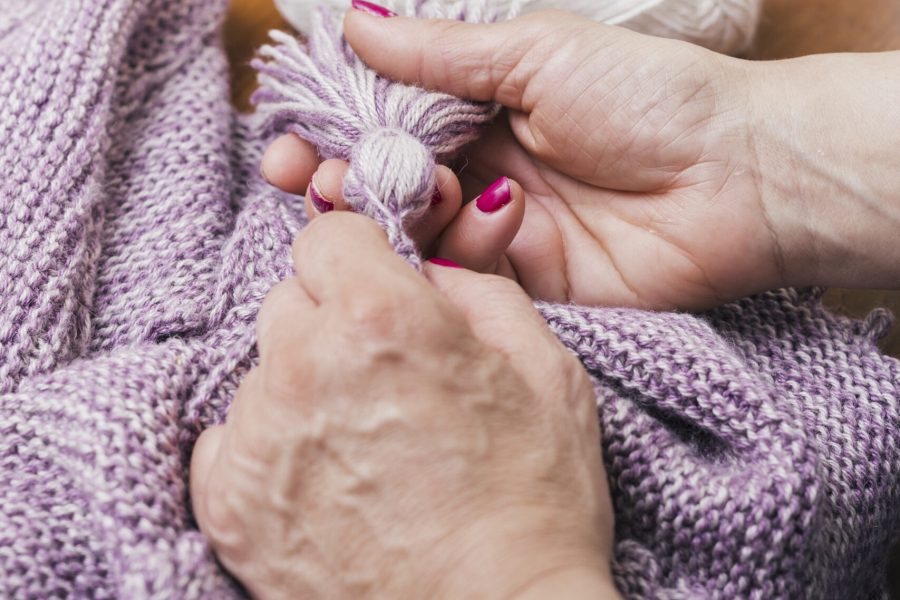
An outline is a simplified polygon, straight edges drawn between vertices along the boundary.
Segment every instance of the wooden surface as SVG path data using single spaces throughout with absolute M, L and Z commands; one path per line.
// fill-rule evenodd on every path
M 896 0 L 764 0 L 763 15 L 755 49 L 751 54 L 751 58 L 774 59 L 829 52 L 864 52 L 900 49 L 900 2 Z
M 900 0 L 765 0 L 758 40 L 748 57 L 755 59 L 777 59 L 824 52 L 900 50 Z M 233 100 L 240 109 L 249 110 L 248 98 L 255 85 L 254 74 L 247 64 L 257 47 L 266 40 L 268 29 L 287 27 L 270 0 L 233 0 L 224 28 L 225 46 L 233 67 Z M 863 316 L 875 306 L 885 306 L 900 316 L 900 292 L 831 290 L 826 298 L 827 303 L 837 311 L 854 316 Z M 883 348 L 900 358 L 900 326 L 896 326 L 883 343 Z

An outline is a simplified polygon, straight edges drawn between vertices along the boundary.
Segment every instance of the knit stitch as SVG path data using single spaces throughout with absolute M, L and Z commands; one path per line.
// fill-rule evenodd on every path
M 291 273 L 290 242 L 305 223 L 301 199 L 273 190 L 258 175 L 259 158 L 271 134 L 260 117 L 235 115 L 228 102 L 227 67 L 217 36 L 226 0 L 0 0 L 0 479 L 0 598 L 241 598 L 244 592 L 218 566 L 190 514 L 187 480 L 190 451 L 201 429 L 222 421 L 240 379 L 256 360 L 253 326 L 262 299 L 272 284 Z M 900 517 L 900 363 L 879 353 L 875 342 L 891 323 L 882 311 L 861 322 L 830 315 L 813 292 L 784 290 L 746 299 L 700 315 L 541 304 L 550 326 L 581 359 L 596 382 L 604 454 L 616 511 L 616 579 L 625 596 L 639 598 L 876 598 L 883 594 L 885 558 Z M 280 124 L 296 123 L 285 111 Z

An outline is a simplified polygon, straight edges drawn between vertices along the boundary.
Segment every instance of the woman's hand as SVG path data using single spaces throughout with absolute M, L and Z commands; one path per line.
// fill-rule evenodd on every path
M 446 224 L 430 249 L 467 267 L 514 277 L 530 294 L 541 299 L 663 308 L 703 308 L 752 291 L 780 285 L 779 255 L 754 176 L 754 165 L 742 117 L 747 102 L 741 71 L 716 54 L 688 44 L 644 36 L 559 12 L 540 13 L 492 26 L 400 18 L 382 19 L 351 10 L 344 21 L 347 39 L 367 63 L 387 76 L 478 100 L 496 100 L 510 111 L 468 154 L 459 185 L 452 176 L 439 176 L 444 203 L 455 207 L 503 175 L 512 178 L 510 201 L 494 213 L 486 213 L 473 201 L 456 214 L 444 206 L 431 220 Z M 319 168 L 315 180 L 320 192 L 340 206 L 342 165 L 330 160 Z M 279 141 L 265 158 L 264 171 L 276 186 L 285 182 L 275 164 L 279 153 L 301 141 Z M 294 172 L 309 171 L 294 164 Z
M 386 76 L 478 100 L 495 100 L 508 108 L 508 115 L 469 150 L 459 179 L 446 168 L 437 173 L 443 200 L 420 225 L 416 236 L 425 249 L 474 269 L 513 277 L 533 296 L 550 300 L 663 308 L 701 309 L 747 294 L 786 285 L 892 286 L 900 284 L 899 251 L 890 234 L 900 225 L 899 177 L 891 158 L 900 122 L 881 100 L 900 93 L 896 58 L 812 59 L 760 65 L 725 57 L 689 44 L 644 36 L 558 12 L 539 13 L 491 26 L 375 16 L 350 10 L 345 19 L 345 36 L 363 60 Z M 339 161 L 318 162 L 306 143 L 290 135 L 275 142 L 262 163 L 272 184 L 302 194 L 314 169 L 319 195 L 341 210 L 341 180 L 347 166 Z M 475 202 L 459 206 L 502 175 L 514 180 L 499 186 L 507 201 L 481 202 L 496 211 L 487 213 Z M 847 121 L 847 114 L 873 116 Z
M 319 218 L 301 233 L 294 246 L 296 276 L 276 286 L 265 300 L 258 322 L 259 364 L 242 383 L 225 425 L 204 432 L 195 449 L 190 477 L 195 516 L 223 564 L 257 597 L 488 598 L 555 596 L 614 597 L 609 570 L 613 518 L 601 456 L 593 390 L 581 365 L 557 342 L 520 288 L 507 279 L 429 264 L 424 279 L 396 256 L 375 223 L 352 213 L 335 213 Z

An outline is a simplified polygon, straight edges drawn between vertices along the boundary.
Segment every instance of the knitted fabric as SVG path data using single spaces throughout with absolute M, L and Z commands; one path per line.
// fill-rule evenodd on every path
M 291 272 L 289 241 L 305 224 L 301 199 L 273 191 L 258 176 L 258 162 L 269 135 L 260 118 L 235 116 L 228 102 L 227 67 L 217 35 L 226 0 L 0 0 L 0 509 L 0 598 L 230 598 L 244 594 L 215 561 L 190 515 L 186 473 L 192 444 L 203 427 L 222 421 L 237 385 L 255 359 L 253 324 L 262 298 L 273 284 Z M 545 305 L 540 309 L 563 342 L 577 353 L 596 381 L 604 454 L 616 510 L 616 578 L 626 597 L 874 598 L 882 595 L 887 547 L 898 531 L 900 492 L 900 363 L 880 354 L 874 342 L 890 323 L 882 312 L 858 322 L 832 316 L 821 307 L 816 293 L 786 290 L 742 300 L 701 316 Z

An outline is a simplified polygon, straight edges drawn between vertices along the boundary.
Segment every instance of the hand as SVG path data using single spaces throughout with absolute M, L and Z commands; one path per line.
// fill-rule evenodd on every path
M 459 184 L 450 173 L 438 174 L 445 205 L 429 219 L 421 241 L 436 253 L 472 268 L 512 276 L 535 298 L 590 304 L 615 304 L 659 308 L 701 308 L 781 283 L 779 253 L 754 176 L 755 165 L 741 115 L 746 109 L 744 74 L 737 62 L 688 44 L 644 36 L 558 12 L 542 13 L 491 26 L 400 18 L 382 19 L 351 10 L 344 21 L 347 38 L 366 63 L 389 77 L 479 100 L 497 100 L 509 109 L 509 120 L 502 120 L 469 152 Z M 504 174 L 513 179 L 510 202 L 494 214 L 484 214 L 473 201 L 455 215 L 459 202 Z M 341 208 L 342 165 L 330 160 L 319 168 L 315 179 L 321 192 Z M 302 143 L 285 139 L 273 146 L 263 165 L 272 182 L 288 188 L 276 164 L 286 149 L 297 158 L 310 152 L 288 148 Z M 309 163 L 291 165 L 294 173 L 309 172 Z
M 299 235 L 294 246 L 296 276 L 277 285 L 265 300 L 258 322 L 259 365 L 242 382 L 225 425 L 205 431 L 195 447 L 191 471 L 191 491 L 196 518 L 224 566 L 256 597 L 523 598 L 552 593 L 566 597 L 613 597 L 609 568 L 612 539 L 612 511 L 601 458 L 593 389 L 581 365 L 553 337 L 525 294 L 508 279 L 428 264 L 424 279 L 397 257 L 376 225 L 360 215 L 335 213 L 316 220 Z
M 415 234 L 424 249 L 474 269 L 514 277 L 532 296 L 557 301 L 656 308 L 703 309 L 740 296 L 787 285 L 899 286 L 900 247 L 895 234 L 900 223 L 900 171 L 892 162 L 900 121 L 884 102 L 899 93 L 898 53 L 860 57 L 827 57 L 759 64 L 725 57 L 688 44 L 640 35 L 558 12 L 540 13 L 500 24 L 478 25 L 399 18 L 382 19 L 351 10 L 345 18 L 346 38 L 365 61 L 386 76 L 478 100 L 495 100 L 508 108 L 508 114 L 469 151 L 459 180 L 446 168 L 437 173 L 443 200 L 421 224 Z M 317 164 L 314 151 L 292 135 L 273 143 L 262 164 L 272 183 L 301 194 Z M 488 215 L 474 201 L 459 210 L 460 203 L 503 175 L 511 177 L 508 203 Z M 326 160 L 314 177 L 322 195 L 342 210 L 341 183 L 346 164 Z

